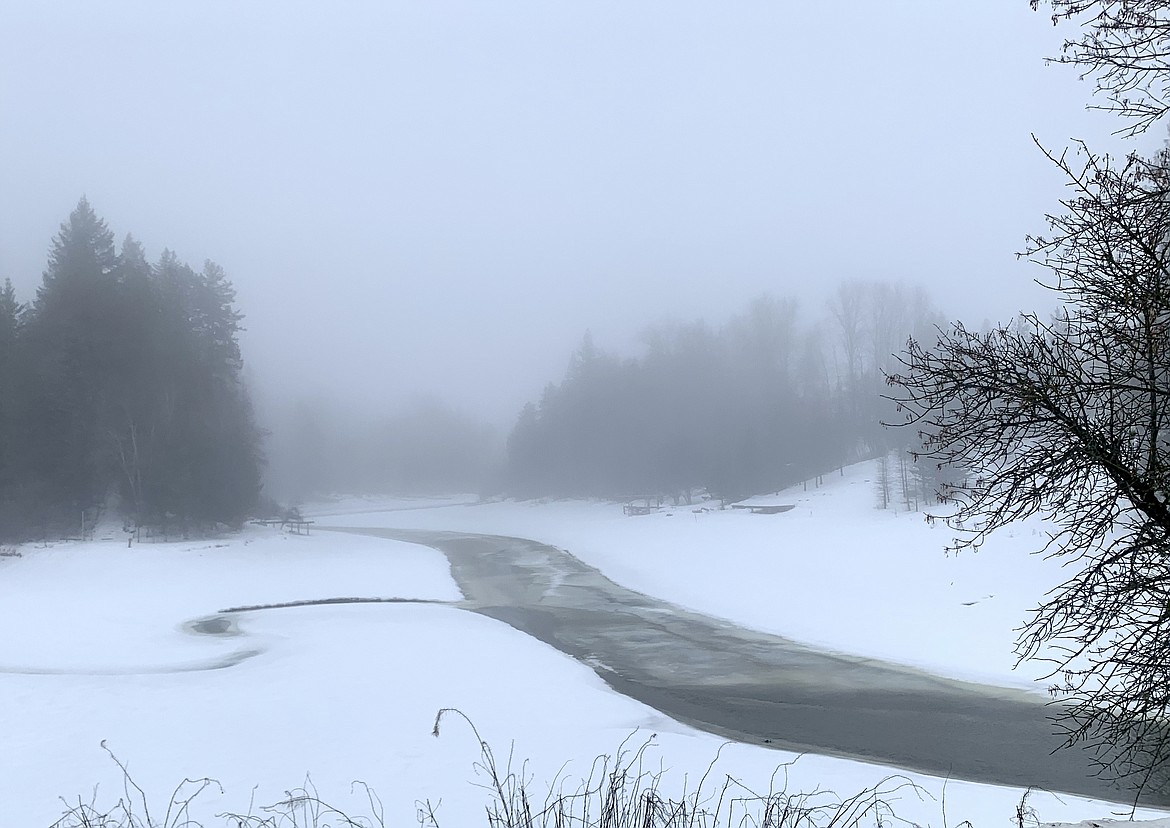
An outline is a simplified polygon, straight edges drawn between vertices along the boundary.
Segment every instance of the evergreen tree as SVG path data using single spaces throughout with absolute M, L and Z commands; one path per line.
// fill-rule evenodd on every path
M 37 290 L 36 309 L 39 314 L 60 305 L 73 306 L 79 295 L 93 295 L 107 284 L 117 262 L 113 234 L 93 210 L 86 198 L 82 197 L 53 240 L 48 257 L 48 267 L 43 275 L 43 283 Z
M 30 451 L 37 460 L 28 470 L 32 473 L 30 498 L 44 532 L 78 525 L 82 513 L 96 511 L 104 502 L 110 477 L 110 455 L 101 416 L 107 401 L 111 363 L 111 344 L 117 335 L 113 271 L 117 261 L 112 233 L 83 197 L 53 240 L 46 270 L 29 320 L 30 367 L 37 379 L 25 425 Z
M 247 392 L 239 380 L 242 363 L 238 341 L 241 317 L 234 304 L 235 293 L 223 270 L 209 261 L 198 274 L 167 250 L 152 268 L 141 246 L 129 235 L 117 253 L 109 230 L 83 198 L 53 240 L 47 267 L 33 307 L 25 314 L 8 284 L 0 294 L 0 508 L 0 531 L 10 536 L 47 535 L 74 531 L 82 516 L 116 500 L 126 518 L 137 524 L 176 524 L 185 529 L 239 523 L 255 502 L 259 494 L 260 440 Z M 2 520 L 16 514 L 23 520 Z

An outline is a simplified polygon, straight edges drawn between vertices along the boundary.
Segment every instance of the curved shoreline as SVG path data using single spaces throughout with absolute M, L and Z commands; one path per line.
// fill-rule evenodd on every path
M 507 624 L 586 664 L 614 689 L 688 725 L 739 742 L 879 763 L 950 778 L 1007 786 L 1059 791 L 1130 804 L 1134 794 L 1093 775 L 1093 754 L 1081 747 L 1065 747 L 1052 727 L 1052 704 L 1026 691 L 954 680 L 879 660 L 820 651 L 776 635 L 745 629 L 624 588 L 562 550 L 527 539 L 453 532 L 319 526 L 320 530 L 352 533 L 420 544 L 439 550 L 448 558 L 452 576 L 465 596 L 464 608 Z M 1170 806 L 1170 794 L 1144 794 L 1142 805 Z
M 561 549 L 522 538 L 454 532 L 320 526 L 320 530 L 359 534 L 428 546 L 445 555 L 463 601 L 385 597 L 332 597 L 230 607 L 179 625 L 193 635 L 241 639 L 230 653 L 184 663 L 88 668 L 0 667 L 0 673 L 48 676 L 127 676 L 209 671 L 237 666 L 268 651 L 268 641 L 238 626 L 243 613 L 287 608 L 352 604 L 431 604 L 470 611 L 506 624 L 570 656 L 593 671 L 613 689 L 691 727 L 742 743 L 865 761 L 974 782 L 1069 793 L 1130 805 L 1133 794 L 1093 776 L 1092 754 L 1081 748 L 1058 750 L 1062 743 L 1051 724 L 1052 705 L 1026 691 L 948 679 L 912 667 L 825 651 L 688 610 L 623 587 Z M 1170 807 L 1170 792 L 1143 795 L 1141 805 Z

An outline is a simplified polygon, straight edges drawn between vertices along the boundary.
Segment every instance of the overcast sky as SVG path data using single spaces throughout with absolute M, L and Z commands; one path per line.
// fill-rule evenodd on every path
M 1162 134 L 1127 144 L 1107 137 L 1117 121 L 1084 110 L 1092 89 L 1070 69 L 1042 62 L 1072 30 L 1029 11 L 1027 0 L 652 1 L 630 0 L 430 0 L 310 3 L 227 0 L 0 3 L 0 270 L 31 300 L 52 235 L 83 193 L 119 237 L 133 231 L 154 259 L 165 245 L 196 266 L 211 257 L 227 269 L 247 318 L 245 356 L 262 391 L 320 389 L 337 401 L 391 402 L 418 393 L 438 394 L 501 424 L 548 381 L 557 379 L 587 327 L 603 347 L 627 348 L 645 323 L 664 317 L 723 319 L 760 293 L 799 293 L 819 312 L 819 288 L 843 278 L 897 279 L 925 284 L 945 310 L 972 320 L 1003 318 L 1042 299 L 1030 284 L 1034 269 L 1012 257 L 1061 194 L 1061 182 L 1031 143 L 1030 132 L 1056 147 L 1077 136 L 1114 151 L 1156 146 Z

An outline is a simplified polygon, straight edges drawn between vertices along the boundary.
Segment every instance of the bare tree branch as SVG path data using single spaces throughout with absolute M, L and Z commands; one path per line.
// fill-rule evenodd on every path
M 1093 77 L 1098 93 L 1104 96 L 1106 103 L 1091 108 L 1119 114 L 1129 122 L 1116 133 L 1129 137 L 1145 132 L 1170 109 L 1170 16 L 1164 0 L 1045 0 L 1051 6 L 1053 24 L 1069 21 L 1081 23 L 1082 35 L 1064 40 L 1060 54 L 1049 59 L 1053 62 L 1072 65 L 1080 69 L 1082 79 Z M 1034 11 L 1041 5 L 1041 0 L 1029 0 Z
M 1170 154 L 1146 160 L 1131 155 L 1119 165 L 1082 147 L 1074 155 L 1045 153 L 1067 176 L 1070 195 L 1062 203 L 1063 213 L 1047 216 L 1048 234 L 1029 238 L 1025 254 L 1047 270 L 1046 285 L 1063 299 L 1064 309 L 1051 320 L 1029 314 L 987 333 L 975 333 L 956 323 L 929 345 L 911 339 L 901 357 L 902 369 L 887 378 L 906 425 L 919 433 L 924 461 L 965 472 L 940 490 L 940 499 L 955 505 L 945 519 L 959 534 L 953 549 L 977 548 L 992 532 L 1016 520 L 1040 514 L 1056 527 L 1041 552 L 1069 559 L 1073 575 L 1048 595 L 1024 626 L 1016 648 L 1020 659 L 1041 658 L 1051 661 L 1054 698 L 1066 705 L 1060 719 L 1070 741 L 1095 745 L 1103 771 L 1142 787 L 1170 771 L 1170 507 L 1170 261 Z

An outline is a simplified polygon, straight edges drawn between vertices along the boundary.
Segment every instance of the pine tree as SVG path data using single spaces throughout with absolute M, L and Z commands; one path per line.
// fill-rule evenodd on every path
M 36 310 L 41 313 L 63 301 L 70 305 L 78 294 L 107 284 L 117 262 L 113 235 L 104 222 L 95 213 L 86 198 L 82 197 L 53 240 L 48 259 L 48 267 L 43 275 L 43 282 L 37 293 Z
M 38 459 L 31 483 L 38 516 L 44 530 L 76 525 L 80 513 L 94 511 L 104 503 L 109 482 L 110 455 L 102 421 L 112 363 L 111 345 L 116 336 L 117 317 L 113 291 L 116 256 L 112 234 L 83 197 L 53 240 L 47 267 L 30 316 L 28 331 L 31 365 L 37 380 L 27 425 L 28 448 Z

